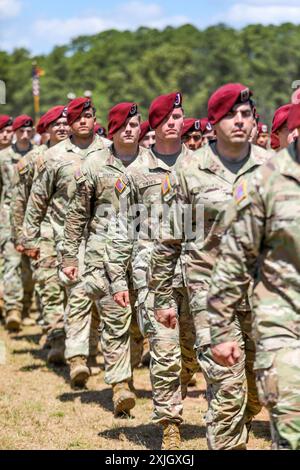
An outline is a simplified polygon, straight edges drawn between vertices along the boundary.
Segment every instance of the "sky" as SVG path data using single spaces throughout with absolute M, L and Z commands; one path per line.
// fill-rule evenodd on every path
M 0 0 L 0 49 L 11 52 L 15 47 L 25 47 L 35 54 L 49 53 L 55 45 L 67 44 L 71 39 L 81 35 L 94 34 L 109 29 L 128 30 L 136 30 L 140 25 L 162 29 L 167 26 L 178 26 L 188 23 L 192 24 L 201 29 L 221 22 L 236 28 L 240 28 L 252 23 L 273 24 L 280 24 L 285 22 L 300 23 L 300 0 L 182 0 L 178 1 L 174 0 L 108 0 L 44 0 Z

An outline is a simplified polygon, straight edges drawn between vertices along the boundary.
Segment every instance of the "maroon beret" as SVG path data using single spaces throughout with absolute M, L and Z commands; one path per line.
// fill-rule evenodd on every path
M 272 124 L 272 132 L 274 133 L 282 127 L 287 121 L 290 109 L 292 105 L 290 103 L 283 106 L 282 106 L 275 111 Z
M 94 127 L 94 133 L 99 135 L 100 136 L 105 137 L 107 136 L 107 132 L 105 128 L 105 127 L 98 123 L 96 123 Z
M 139 141 L 141 142 L 143 140 L 147 133 L 151 131 L 152 130 L 150 126 L 149 122 L 148 120 L 141 123 L 141 131 Z
M 136 103 L 128 102 L 124 102 L 118 104 L 112 108 L 109 112 L 108 119 L 108 139 L 112 139 L 113 135 L 123 126 L 128 118 L 134 116 L 138 114 L 138 106 Z
M 290 132 L 294 130 L 295 129 L 300 127 L 300 104 L 292 104 L 292 105 L 289 111 L 288 118 L 288 128 Z
M 202 132 L 200 119 L 188 118 L 184 120 L 184 123 L 181 135 L 182 137 L 186 135 L 187 133 L 191 132 L 198 131 Z
M 13 123 L 13 118 L 11 116 L 7 115 L 0 115 L 0 130 L 8 126 L 11 126 Z
M 46 112 L 40 119 L 37 126 L 37 131 L 40 135 L 41 134 L 45 133 L 48 126 L 52 123 L 59 119 L 59 118 L 63 116 L 65 117 L 66 115 L 66 107 L 64 106 L 55 106 Z
M 267 134 L 269 131 L 268 126 L 265 124 L 261 122 L 258 122 L 257 129 L 257 131 L 258 135 L 263 134 Z
M 239 83 L 229 83 L 217 89 L 211 96 L 208 102 L 208 118 L 212 125 L 217 123 L 228 114 L 237 103 L 243 103 L 248 101 L 252 95 L 252 91 L 250 89 Z
M 68 104 L 67 111 L 67 117 L 68 123 L 70 126 L 80 117 L 84 110 L 94 106 L 90 98 L 86 97 L 81 97 L 73 100 Z
M 172 111 L 175 107 L 182 107 L 182 95 L 178 92 L 160 96 L 155 99 L 152 103 L 149 110 L 149 122 L 152 129 L 156 129 Z
M 280 146 L 280 141 L 278 137 L 275 133 L 272 132 L 271 135 L 271 148 L 274 150 L 278 149 Z
M 13 131 L 15 131 L 21 128 L 22 127 L 33 127 L 33 120 L 30 116 L 26 115 L 21 115 L 17 117 L 16 117 L 13 123 Z

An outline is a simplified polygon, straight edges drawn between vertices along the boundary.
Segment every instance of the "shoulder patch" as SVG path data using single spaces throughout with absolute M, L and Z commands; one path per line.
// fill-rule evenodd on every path
M 234 192 L 234 199 L 236 203 L 237 204 L 239 205 L 243 200 L 247 199 L 248 195 L 247 185 L 247 181 L 242 181 L 237 187 Z
M 119 193 L 120 194 L 122 194 L 127 187 L 127 186 L 121 177 L 116 181 L 115 188 Z

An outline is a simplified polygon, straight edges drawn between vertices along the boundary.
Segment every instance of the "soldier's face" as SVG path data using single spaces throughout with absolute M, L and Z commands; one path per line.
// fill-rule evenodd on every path
M 255 143 L 257 138 L 257 129 L 258 129 L 256 120 L 254 118 L 254 123 L 253 128 L 250 135 L 249 142 L 251 143 Z
M 245 103 L 236 105 L 220 122 L 215 125 L 216 135 L 217 133 L 217 139 L 229 144 L 242 144 L 248 142 L 252 131 L 253 131 L 254 121 L 255 121 L 252 109 L 250 103 Z
M 18 129 L 17 129 L 15 133 L 17 142 L 18 143 L 26 144 L 30 142 L 33 137 L 34 133 L 33 128 L 31 127 L 23 127 Z
M 147 133 L 144 138 L 140 143 L 141 146 L 147 148 L 151 148 L 155 143 L 155 131 L 151 131 Z
M 190 150 L 195 151 L 199 149 L 201 147 L 202 143 L 202 132 L 200 131 L 195 131 L 190 133 L 189 133 L 182 138 L 183 142 Z
M 124 146 L 124 145 L 128 146 L 135 145 L 138 143 L 141 130 L 140 125 L 141 120 L 139 115 L 128 118 L 124 125 L 114 134 L 113 139 L 115 144 Z
M 94 116 L 94 112 L 92 108 L 88 108 L 87 110 L 84 110 L 80 117 L 70 126 L 72 134 L 79 137 L 83 138 L 87 138 L 94 134 L 94 126 L 96 121 L 96 117 Z
M 156 138 L 165 141 L 169 141 L 181 139 L 181 135 L 184 123 L 184 113 L 182 108 L 175 108 L 156 130 Z
M 297 128 L 293 130 L 294 131 L 289 132 L 288 137 L 288 145 L 289 145 L 297 140 L 299 136 L 299 129 Z
M 269 140 L 269 135 L 267 134 L 259 134 L 256 141 L 256 145 L 260 146 L 261 147 L 267 149 L 268 144 Z
M 202 141 L 201 145 L 203 146 L 207 144 L 210 140 L 215 140 L 216 138 L 216 134 L 214 130 L 210 130 L 212 131 L 207 131 L 203 134 Z
M 4 127 L 1 131 L 0 129 L 0 148 L 5 148 L 9 146 L 11 144 L 13 136 L 13 130 L 12 126 L 6 126 L 8 127 Z
M 67 120 L 65 117 L 61 117 L 56 121 L 50 124 L 47 129 L 47 133 L 49 134 L 50 140 L 53 143 L 58 143 L 64 140 L 68 137 L 70 130 Z
M 288 147 L 289 144 L 288 141 L 289 132 L 288 127 L 286 122 L 277 132 L 277 135 L 279 139 L 280 143 L 280 148 L 282 149 Z

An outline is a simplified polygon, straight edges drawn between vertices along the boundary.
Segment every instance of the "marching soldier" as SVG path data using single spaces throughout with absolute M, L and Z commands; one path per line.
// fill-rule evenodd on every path
M 195 151 L 199 149 L 202 145 L 202 140 L 203 136 L 201 128 L 201 121 L 198 119 L 189 118 L 184 120 L 184 123 L 182 133 L 182 141 L 191 151 Z
M 150 149 L 155 143 L 155 131 L 151 129 L 149 122 L 150 121 L 146 121 L 141 123 L 141 131 L 139 144 L 143 147 Z

